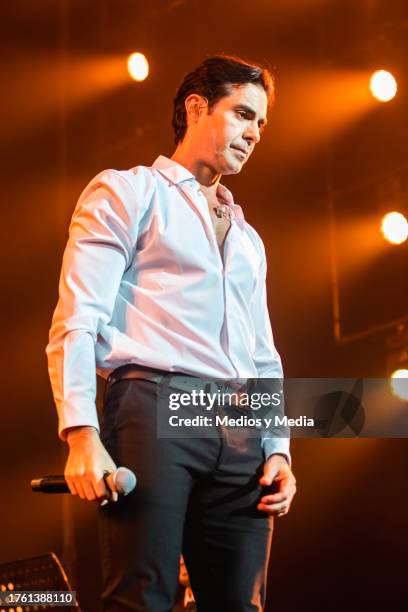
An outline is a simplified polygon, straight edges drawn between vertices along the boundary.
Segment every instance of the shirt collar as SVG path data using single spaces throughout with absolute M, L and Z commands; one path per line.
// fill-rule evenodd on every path
M 175 161 L 160 154 L 153 163 L 152 167 L 156 169 L 170 181 L 174 184 L 178 184 L 187 181 L 193 181 L 197 189 L 199 188 L 199 184 L 194 175 L 182 165 Z M 237 219 L 243 222 L 244 218 L 242 210 L 240 206 L 234 203 L 233 195 L 225 186 L 219 183 L 217 187 L 217 196 L 233 209 L 234 215 Z
M 153 162 L 152 167 L 156 169 L 170 181 L 175 184 L 188 180 L 196 180 L 193 174 L 183 166 L 173 160 L 162 155 L 161 155 Z

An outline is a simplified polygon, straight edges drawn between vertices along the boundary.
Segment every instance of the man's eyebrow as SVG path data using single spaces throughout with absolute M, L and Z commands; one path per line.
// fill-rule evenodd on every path
M 243 110 L 253 118 L 254 117 L 256 116 L 256 113 L 253 108 L 252 108 L 245 104 L 238 104 L 235 106 L 235 110 L 239 110 L 237 109 Z M 260 118 L 257 124 L 263 126 L 261 127 L 266 127 L 267 123 L 267 119 L 265 118 Z

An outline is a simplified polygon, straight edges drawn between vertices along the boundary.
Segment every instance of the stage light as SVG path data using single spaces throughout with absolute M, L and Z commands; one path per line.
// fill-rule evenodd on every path
M 129 73 L 132 78 L 136 81 L 142 81 L 148 76 L 149 70 L 149 66 L 146 57 L 142 53 L 136 52 L 131 54 L 128 58 L 127 64 Z
M 390 377 L 390 381 L 391 389 L 393 394 L 400 399 L 408 401 L 408 369 L 398 369 L 392 373 Z
M 383 70 L 379 70 L 374 72 L 370 80 L 370 89 L 372 94 L 375 98 L 381 102 L 387 102 L 391 100 L 396 95 L 397 89 L 397 83 L 394 77 L 390 72 Z
M 401 244 L 408 238 L 408 222 L 405 216 L 401 213 L 394 211 L 386 214 L 383 218 L 381 224 L 381 230 L 385 239 L 392 244 Z

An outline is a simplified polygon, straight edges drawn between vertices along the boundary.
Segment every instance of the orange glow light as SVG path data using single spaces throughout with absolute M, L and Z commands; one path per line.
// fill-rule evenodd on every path
M 129 73 L 132 79 L 139 82 L 145 80 L 149 73 L 149 65 L 145 56 L 142 53 L 136 52 L 131 54 L 128 58 L 127 64 Z
M 370 80 L 370 89 L 373 96 L 375 98 L 381 102 L 387 102 L 394 98 L 396 94 L 397 90 L 397 84 L 396 80 L 393 75 L 389 72 L 384 70 L 379 70 L 374 72 Z
M 390 383 L 393 394 L 400 399 L 404 400 L 408 400 L 408 369 L 398 369 L 391 374 L 390 379 Z
M 403 214 L 395 211 L 392 212 L 388 213 L 383 217 L 381 224 L 381 230 L 385 239 L 392 244 L 401 244 L 408 238 L 408 222 Z

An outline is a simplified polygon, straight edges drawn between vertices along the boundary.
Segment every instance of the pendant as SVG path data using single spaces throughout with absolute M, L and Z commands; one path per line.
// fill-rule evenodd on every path
M 215 213 L 218 218 L 226 218 L 231 221 L 231 210 L 229 206 L 227 205 L 220 205 L 213 208 L 213 209 Z

